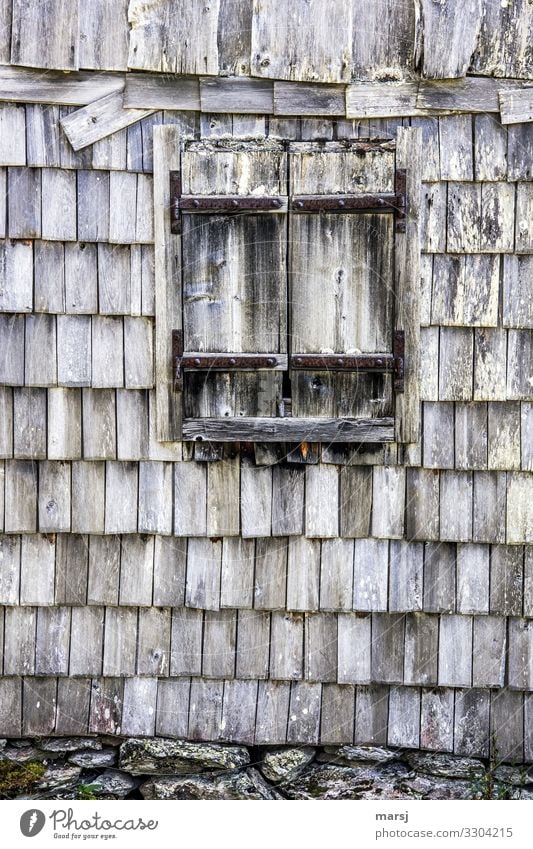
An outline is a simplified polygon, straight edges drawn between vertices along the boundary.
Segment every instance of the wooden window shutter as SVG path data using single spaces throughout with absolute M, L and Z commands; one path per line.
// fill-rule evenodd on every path
M 320 143 L 230 140 L 182 142 L 179 153 L 173 152 L 167 127 L 166 152 L 159 164 L 168 181 L 168 209 L 160 223 L 166 232 L 165 251 L 155 240 L 167 278 L 165 302 L 172 310 L 164 316 L 163 371 L 171 360 L 173 397 L 161 396 L 174 411 L 172 438 L 220 441 L 354 442 L 415 441 L 418 428 L 417 334 L 418 330 L 418 168 L 408 172 L 416 141 L 409 130 L 400 144 L 356 141 Z M 404 389 L 404 375 L 411 395 L 408 403 L 397 403 Z M 406 183 L 415 197 L 406 217 Z M 156 291 L 156 325 L 159 320 Z M 404 337 L 409 349 L 405 358 Z M 176 272 L 172 275 L 172 253 Z

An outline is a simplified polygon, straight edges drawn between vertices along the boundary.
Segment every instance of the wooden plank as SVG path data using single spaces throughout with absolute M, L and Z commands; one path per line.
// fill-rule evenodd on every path
M 122 92 L 118 91 L 107 95 L 66 116 L 61 119 L 61 125 L 70 143 L 75 151 L 82 149 L 102 139 L 131 125 L 153 113 L 154 109 L 135 109 L 125 108 Z
M 89 241 L 109 241 L 110 197 L 110 177 L 109 172 L 104 172 L 79 170 L 77 174 L 78 186 L 78 239 L 85 242 Z
M 267 679 L 269 674 L 270 622 L 270 615 L 266 612 L 246 610 L 240 610 L 238 614 L 237 627 L 237 640 L 235 664 L 235 674 L 237 678 L 252 679 Z
M 224 686 L 224 695 L 221 727 L 223 740 L 231 742 L 253 745 L 255 732 L 256 705 L 257 701 L 258 681 L 225 681 Z
M 151 533 L 170 534 L 172 530 L 172 465 L 168 463 L 141 462 L 139 466 L 139 518 L 138 529 L 140 533 Z
M 87 604 L 114 605 L 118 604 L 120 563 L 120 538 L 116 536 L 90 536 L 89 541 Z
M 51 535 L 24 535 L 21 542 L 20 604 L 54 605 L 55 562 L 56 550 L 55 537 Z M 3 540 L 3 547 L 8 548 L 11 538 L 7 537 Z
M 258 687 L 257 708 L 255 738 L 255 745 L 265 745 L 282 744 L 286 743 L 290 692 L 290 684 L 286 683 L 269 681 L 264 682 L 260 681 Z
M 403 495 L 405 491 L 405 470 L 391 466 L 374 466 L 373 471 L 373 499 L 372 536 L 379 538 L 402 538 L 404 533 L 404 502 Z
M 25 352 L 25 381 L 28 386 L 45 386 L 56 385 L 57 379 L 56 316 L 33 315 L 26 318 Z
M 366 684 L 372 680 L 371 667 L 371 619 L 370 615 L 340 614 L 338 618 L 338 684 L 344 684 L 349 683 Z
M 105 521 L 105 533 L 135 533 L 137 528 L 138 476 L 138 468 L 136 464 L 130 463 L 108 461 L 106 465 L 106 498 Z
M 353 598 L 354 546 L 353 540 L 336 539 L 334 540 L 324 540 L 321 547 L 320 590 L 320 609 L 327 611 L 351 610 Z
M 488 114 L 479 114 L 474 117 L 474 157 L 475 179 L 479 181 L 506 180 L 508 172 L 508 132 L 506 128 L 502 127 L 498 117 Z
M 487 690 L 470 689 L 466 690 L 456 690 L 455 696 L 454 743 L 454 753 L 459 755 L 488 757 L 490 744 L 489 714 L 490 706 L 490 694 Z
M 0 598 L 2 604 L 13 605 L 17 605 L 19 601 L 19 594 L 21 579 L 21 541 L 19 536 L 2 536 L 0 539 L 0 561 L 1 565 L 0 578 Z
M 91 698 L 89 718 L 89 731 L 93 733 L 114 734 L 120 733 L 122 724 L 124 685 L 124 680 L 116 678 L 100 678 L 92 681 L 91 690 Z
M 533 205 L 533 189 L 530 183 L 527 182 L 517 183 L 516 210 L 516 219 L 517 223 L 516 234 L 516 244 L 515 249 L 517 253 L 531 253 L 533 250 L 533 228 L 531 224 Z
M 450 689 L 422 689 L 421 696 L 421 715 L 420 746 L 425 749 L 437 751 L 453 751 L 454 699 L 454 691 Z
M 288 545 L 287 587 L 287 609 L 293 611 L 311 611 L 319 609 L 320 550 L 320 541 L 303 538 L 290 537 Z
M 250 67 L 252 18 L 253 13 L 252 4 L 247 0 L 221 0 L 218 24 L 219 73 L 223 76 L 227 75 L 231 77 L 242 74 L 250 75 Z
M 531 497 L 531 477 L 526 474 L 514 472 L 507 476 L 508 485 L 507 496 L 507 543 L 511 544 L 520 543 L 529 543 L 533 541 L 533 509 Z M 6 514 L 7 512 L 7 497 L 6 499 Z
M 440 343 L 439 350 L 440 354 L 439 369 L 439 400 L 444 401 L 471 401 L 472 395 L 474 344 L 474 336 L 471 328 L 454 329 L 440 328 Z
M 76 241 L 76 176 L 74 172 L 60 169 L 47 169 L 42 171 L 42 207 L 46 210 L 46 214 L 43 218 L 41 233 L 43 239 L 70 241 Z
M 239 532 L 240 519 L 239 510 L 240 471 L 240 457 L 230 449 L 225 455 L 223 462 L 209 465 L 207 473 L 207 534 L 213 537 L 220 536 L 236 536 Z
M 9 64 L 10 58 L 11 36 L 12 14 L 12 4 L 11 0 L 4 0 L 0 5 L 0 60 L 3 65 Z M 19 732 L 20 730 L 20 722 L 19 724 Z
M 474 620 L 473 643 L 473 669 L 472 682 L 474 687 L 503 687 L 505 683 L 506 647 L 507 642 L 506 633 L 506 621 L 503 617 L 483 616 L 475 616 Z M 511 620 L 509 641 L 510 653 L 510 683 L 512 687 L 512 675 L 511 671 L 513 664 L 511 659 L 513 648 L 513 623 L 520 620 Z
M 497 470 L 519 470 L 521 463 L 521 433 L 520 404 L 516 402 L 506 402 L 499 404 L 488 404 L 488 467 Z
M 71 73 L 67 76 L 59 71 L 49 71 L 3 66 L 0 70 L 0 101 L 37 103 L 82 106 L 105 95 L 123 88 L 124 80 L 122 76 L 105 73 L 96 74 L 84 72 Z
M 241 533 L 243 537 L 267 537 L 271 534 L 272 514 L 272 468 L 256 466 L 253 462 L 242 457 L 241 462 Z
M 420 727 L 421 696 L 418 688 L 391 687 L 389 701 L 389 715 L 388 744 L 393 746 L 401 745 L 416 749 L 419 745 Z
M 220 540 L 214 541 L 210 539 L 192 538 L 188 543 L 186 594 L 186 605 L 207 610 L 218 610 L 220 602 L 220 585 L 222 544 Z
M 199 107 L 203 113 L 251 113 L 255 115 L 274 114 L 274 83 L 264 80 L 239 78 L 215 77 L 214 78 L 200 78 L 200 102 Z M 176 105 L 169 108 L 192 108 Z
M 83 68 L 101 70 L 127 70 L 128 46 L 127 0 L 98 0 L 89 4 L 80 4 L 80 22 L 79 65 Z
M 272 471 L 273 487 L 272 514 L 272 532 L 274 536 L 298 535 L 303 533 L 304 492 L 305 469 L 275 465 Z
M 474 478 L 473 542 L 486 542 L 501 543 L 505 542 L 505 524 L 507 488 L 507 477 L 505 473 L 485 472 L 475 472 Z
M 384 540 L 362 539 L 354 541 L 354 571 L 353 594 L 353 609 L 357 611 L 386 611 L 388 604 L 388 586 L 389 542 Z
M 137 605 L 148 607 L 152 604 L 153 571 L 154 551 L 154 538 L 150 536 L 127 535 L 122 537 L 121 569 L 120 578 L 119 605 Z
M 459 183 L 455 182 L 448 185 L 447 242 L 447 250 L 452 253 L 476 253 L 480 251 L 481 185 L 473 183 Z
M 205 681 L 198 679 L 193 679 L 191 683 L 188 736 L 192 740 L 202 740 L 211 741 L 219 739 L 221 732 L 223 693 L 224 684 L 220 681 Z
M 35 668 L 36 614 L 38 608 L 27 608 L 6 607 L 5 612 L 4 662 L 3 675 L 33 675 Z
M 37 529 L 37 467 L 32 461 L 6 461 L 5 468 L 5 517 L 4 528 L 6 533 L 35 533 Z
M 48 389 L 48 458 L 60 460 L 75 459 L 81 455 L 81 392 L 77 390 L 58 388 Z
M 123 340 L 123 322 L 122 318 L 95 316 L 92 319 L 92 338 L 91 342 L 92 358 L 92 374 L 91 385 L 95 388 L 120 387 L 124 385 Z
M 448 614 L 440 616 L 439 641 L 438 674 L 438 686 L 445 686 L 468 687 L 472 686 L 472 660 L 473 616 Z
M 271 624 L 270 677 L 277 680 L 297 680 L 303 678 L 303 653 L 304 619 L 303 615 L 299 613 L 272 612 Z
M 69 672 L 70 676 L 83 675 L 97 676 L 102 674 L 103 639 L 104 619 L 104 609 L 99 607 L 73 607 L 72 612 L 72 621 Z
M 477 48 L 472 59 L 472 69 L 474 73 L 488 74 L 498 77 L 530 78 L 530 60 L 528 52 L 532 25 L 532 13 L 529 5 L 522 0 L 518 0 L 510 7 L 502 7 L 500 3 L 494 2 L 486 5 L 484 12 Z
M 65 309 L 70 313 L 91 314 L 98 312 L 97 275 L 97 251 L 95 245 L 75 242 L 65 245 Z
M 284 0 L 271 0 L 267 15 L 260 3 L 254 1 L 252 27 L 251 58 L 251 72 L 253 76 L 281 79 L 320 81 L 330 83 L 350 81 L 352 49 L 352 3 L 347 0 L 341 0 L 325 17 L 322 4 L 313 1 L 311 6 L 301 0 L 289 4 Z
M 253 540 L 245 540 L 238 538 L 227 538 L 223 540 L 222 555 L 221 584 L 220 606 L 228 608 L 252 608 L 255 584 L 254 579 L 254 562 L 255 546 Z
M 41 173 L 39 169 L 10 167 L 8 171 L 8 194 L 7 198 L 8 220 L 8 234 L 10 238 L 21 239 L 40 238 L 41 232 Z
M 322 538 L 337 537 L 339 532 L 338 504 L 339 477 L 337 468 L 331 466 L 317 465 L 306 468 L 305 501 L 305 532 L 307 537 L 318 537 Z
M 419 613 L 411 613 L 406 616 L 405 635 L 404 682 L 410 684 L 433 685 L 437 683 L 438 634 L 439 626 L 438 617 Z
M 156 715 L 158 678 L 129 678 L 124 680 L 124 691 L 121 733 L 130 736 L 145 736 L 150 737 L 154 736 Z
M 353 26 L 353 76 L 357 79 L 379 79 L 384 76 L 400 80 L 408 75 L 414 64 L 416 16 L 415 8 L 408 2 L 397 3 L 390 0 L 379 0 L 368 6 L 357 6 Z
M 256 542 L 256 550 L 254 588 L 254 608 L 259 609 L 270 610 L 285 609 L 286 597 L 287 563 L 287 554 L 288 548 L 287 539 L 259 538 Z
M 38 517 L 39 530 L 43 533 L 68 532 L 71 528 L 71 471 L 70 464 L 52 461 L 52 462 L 45 461 L 40 464 L 39 474 Z
M 450 2 L 443 6 L 437 6 L 429 0 L 422 0 L 422 11 L 424 23 L 424 42 L 422 72 L 423 77 L 431 79 L 448 79 L 465 76 L 480 32 L 482 9 L 480 0 L 469 0 L 466 7 L 457 2 Z
M 97 248 L 98 260 L 98 310 L 99 314 L 120 315 L 129 314 L 131 310 L 131 271 L 130 260 L 131 250 L 129 246 L 119 246 L 104 244 L 99 244 Z
M 436 182 L 434 183 L 424 183 L 422 187 L 420 213 L 420 228 L 421 250 L 433 253 L 444 253 L 446 249 L 446 234 L 445 227 L 447 207 L 447 184 Z
M 0 338 L 2 342 L 2 355 L 0 359 L 0 379 L 2 384 L 13 385 L 24 385 L 24 347 L 25 319 L 23 315 L 0 315 Z
M 45 6 L 37 0 L 13 0 L 12 40 L 11 45 L 11 64 L 30 67 L 74 70 L 78 69 L 79 27 L 79 2 L 70 3 L 65 0 L 51 0 Z
M 425 468 L 443 468 L 454 469 L 454 404 L 450 402 L 441 402 L 435 403 L 425 402 L 423 409 L 424 413 L 423 420 L 423 463 Z
M 233 678 L 235 673 L 236 627 L 236 613 L 232 610 L 206 611 L 204 617 L 204 624 L 202 654 L 202 676 L 206 678 Z
M 167 0 L 161 3 L 148 4 L 135 0 L 129 5 L 128 18 L 130 25 L 130 42 L 128 66 L 134 69 L 195 75 L 204 74 L 218 74 L 217 28 L 220 2 L 216 0 L 203 8 L 194 2 L 184 2 L 180 9 L 180 14 L 176 15 L 172 3 Z
M 97 534 L 104 533 L 105 491 L 105 466 L 103 462 L 99 463 L 75 462 L 72 466 L 72 514 L 71 529 L 73 533 L 90 533 Z
M 340 533 L 342 537 L 365 537 L 369 535 L 370 530 L 372 495 L 372 470 L 367 468 L 359 468 L 352 466 L 343 466 L 340 471 L 340 490 L 339 499 L 340 521 Z
M 118 460 L 139 460 L 147 457 L 149 453 L 149 429 L 148 392 L 140 390 L 123 390 L 119 389 L 116 393 L 117 433 L 117 450 L 116 455 Z
M 467 115 L 440 117 L 439 122 L 440 169 L 440 180 L 473 180 L 473 141 L 471 116 Z
M 124 356 L 125 384 L 127 388 L 151 388 L 154 384 L 153 361 L 153 322 L 149 319 L 137 317 L 133 318 L 125 316 L 124 321 Z
M 423 599 L 422 595 L 423 587 L 423 545 L 419 543 L 391 540 L 390 545 L 389 588 L 389 610 L 401 612 L 411 610 L 422 610 Z
M 296 116 L 305 115 L 344 116 L 346 108 L 345 93 L 345 86 L 299 84 L 277 81 L 273 82 L 273 111 L 276 116 Z
M 532 637 L 533 631 L 530 620 L 525 619 L 511 619 L 509 627 L 509 685 L 511 689 L 529 690 L 533 689 L 533 642 Z M 501 641 L 505 647 L 505 632 L 503 632 Z M 500 677 L 503 679 L 504 668 Z
M 5 411 L 4 426 L 11 428 L 10 436 L 13 440 L 12 448 L 4 453 L 9 457 L 12 453 L 16 459 L 44 459 L 47 455 L 47 394 L 45 389 L 16 388 L 13 392 L 12 414 L 10 409 Z M 9 388 L 5 392 L 12 392 Z
M 533 328 L 533 306 L 529 297 L 529 286 L 528 281 L 533 270 L 533 256 L 505 256 L 503 267 L 503 325 L 509 327 Z
M 505 381 L 506 377 L 507 341 L 507 335 L 504 330 L 497 328 L 477 328 L 475 332 L 474 365 L 474 400 L 500 401 L 506 399 L 506 392 Z
M 489 545 L 458 544 L 457 549 L 457 612 L 466 614 L 475 613 L 489 613 Z
M 385 686 L 373 685 L 357 687 L 356 692 L 355 727 L 354 742 L 372 745 L 386 745 L 387 741 L 388 712 L 389 708 L 389 688 Z
M 522 610 L 524 570 L 523 565 L 523 552 L 521 547 L 498 545 L 491 548 L 490 574 L 490 612 L 507 616 L 521 616 Z
M 320 683 L 292 682 L 291 687 L 291 694 L 289 708 L 289 716 L 287 730 L 287 743 L 300 743 L 317 744 L 319 737 L 320 714 L 321 708 L 321 687 Z
M 157 690 L 157 707 L 155 731 L 158 736 L 186 738 L 188 729 L 188 724 L 190 689 L 190 680 L 181 680 L 159 679 Z
M 15 448 L 14 443 L 14 421 L 22 423 L 21 432 L 24 427 L 24 413 L 26 425 L 23 437 L 18 436 L 20 443 L 31 442 L 31 434 L 28 441 L 28 404 L 24 403 L 28 392 L 32 393 L 36 391 L 19 389 L 23 401 L 18 400 L 16 413 L 14 406 L 13 390 L 9 387 L 0 387 L 0 456 L 10 458 L 14 455 Z M 37 412 L 38 425 L 36 429 L 36 453 L 45 454 L 46 435 L 42 433 L 42 425 L 45 421 L 44 415 L 39 416 L 39 406 Z M 18 447 L 15 456 L 24 459 L 20 454 Z M 41 412 L 45 402 L 45 398 L 41 403 Z M 31 444 L 26 446 L 31 452 Z M 21 406 L 23 411 L 21 417 Z
M 473 484 L 472 473 L 446 471 L 441 473 L 440 508 L 440 535 L 442 541 L 448 540 L 462 542 L 468 542 L 472 537 L 472 514 Z
M 388 117 L 420 114 L 416 107 L 418 88 L 418 83 L 408 81 L 396 82 L 389 83 L 380 82 L 354 83 L 346 87 L 346 117 L 351 118 L 371 118 Z
M 428 542 L 426 546 L 424 561 L 424 610 L 432 613 L 449 612 L 455 610 L 455 546 L 448 543 L 434 543 Z
M 522 459 L 521 466 L 524 471 L 533 471 L 533 404 L 529 403 L 521 403 L 521 449 Z
M 177 606 L 183 606 L 185 597 L 186 549 L 186 543 L 170 537 L 156 536 L 154 550 L 154 577 L 153 604 L 160 607 Z
M 56 569 L 55 600 L 56 604 L 79 605 L 86 605 L 87 595 L 88 549 L 86 536 L 70 534 L 57 536 L 56 553 Z
M 22 734 L 27 735 L 45 736 L 54 732 L 56 715 L 57 693 L 57 678 L 26 678 L 22 683 Z
M 83 442 L 83 455 L 85 459 L 96 460 L 114 459 L 116 455 L 116 413 L 115 392 L 111 390 L 84 390 L 82 394 Z
M 509 330 L 508 335 L 507 391 L 507 397 L 511 400 L 531 400 L 531 376 L 533 368 L 533 334 L 529 331 Z
M 322 682 L 337 682 L 337 615 L 332 613 L 307 614 L 305 619 L 304 650 L 304 678 L 309 681 Z
M 96 142 L 91 146 L 92 154 L 92 162 L 93 168 L 98 169 L 122 170 L 127 168 L 127 130 L 123 129 L 112 134 Z
M 372 613 L 371 680 L 380 683 L 403 683 L 405 615 L 399 614 Z
M 174 466 L 175 481 L 174 502 L 175 507 L 174 524 L 174 533 L 178 536 L 203 536 L 207 530 L 206 519 L 207 487 L 207 470 L 205 465 L 196 463 L 181 463 Z
M 480 255 L 469 255 L 465 256 L 436 256 L 434 264 L 431 322 L 437 324 L 455 326 L 466 326 L 479 325 L 483 327 L 497 326 L 498 320 L 498 301 L 500 266 L 499 258 L 494 256 Z
M 41 312 L 62 313 L 66 312 L 65 295 L 64 266 L 64 244 L 50 241 L 34 241 L 34 267 L 40 268 L 40 273 L 36 277 L 34 289 L 34 301 L 36 311 Z M 61 210 L 55 215 L 61 217 Z M 63 175 L 70 172 L 63 171 Z
M 502 133 L 505 133 L 507 141 L 507 149 L 508 169 L 507 178 L 510 180 L 531 179 L 533 173 L 531 164 L 533 151 L 533 135 L 531 123 L 512 125 L 502 129 Z
M 58 316 L 57 323 L 58 357 L 57 370 L 59 385 L 72 387 L 79 386 L 89 386 L 91 382 L 91 318 L 87 316 Z
M 146 675 L 167 676 L 169 671 L 171 626 L 171 611 L 167 609 L 150 608 L 139 609 L 139 624 L 137 652 L 137 674 Z
M 39 608 L 37 612 L 35 671 L 36 675 L 68 675 L 69 667 L 69 658 L 71 615 L 71 609 L 64 607 L 54 607 L 52 608 Z
M 481 194 L 481 224 L 480 247 L 481 251 L 490 252 L 514 252 L 514 214 L 515 190 L 513 185 L 500 182 L 483 184 Z
M 25 109 L 14 104 L 7 104 L 0 107 L 0 161 L 2 165 L 26 166 L 26 158 L 26 130 Z
M 170 674 L 179 676 L 188 675 L 200 675 L 202 666 L 203 611 L 184 607 L 173 609 L 172 614 L 170 668 Z
M 170 235 L 170 184 L 168 173 L 170 169 L 180 169 L 179 134 L 177 128 L 154 127 L 154 220 L 155 242 L 155 300 L 156 334 L 155 340 L 157 436 L 160 441 L 173 441 L 181 436 L 181 397 L 176 395 L 173 390 L 171 331 L 181 329 L 181 270 L 176 266 L 175 257 L 181 255 L 181 237 Z
M 59 735 L 86 735 L 88 731 L 88 725 L 91 691 L 91 679 L 77 679 L 59 678 L 57 682 L 57 704 L 55 733 Z
M 324 684 L 322 690 L 320 741 L 322 745 L 328 745 L 341 743 L 352 742 L 354 731 L 354 713 L 355 687 L 348 685 Z
M 5 312 L 31 312 L 33 305 L 33 256 L 31 244 L 15 241 L 4 241 L 0 247 L 0 308 Z

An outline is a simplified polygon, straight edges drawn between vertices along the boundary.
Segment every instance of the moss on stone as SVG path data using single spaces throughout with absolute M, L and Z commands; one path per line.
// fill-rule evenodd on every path
M 42 763 L 35 761 L 29 761 L 23 764 L 13 763 L 7 760 L 0 761 L 0 798 L 7 799 L 12 799 L 31 790 L 39 781 L 46 771 L 46 767 Z

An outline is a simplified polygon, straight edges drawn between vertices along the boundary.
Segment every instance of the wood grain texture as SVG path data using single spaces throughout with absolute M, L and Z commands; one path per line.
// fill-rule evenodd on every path
M 181 5 L 179 15 L 175 15 L 175 10 L 170 0 L 142 2 L 138 0 L 134 0 L 129 4 L 128 19 L 130 26 L 130 35 L 128 65 L 134 69 L 186 74 L 218 74 L 218 64 L 217 28 L 220 0 L 215 0 L 208 5 L 202 6 L 194 2 L 185 2 Z
M 422 71 L 423 76 L 430 79 L 464 77 L 469 66 L 471 57 L 476 45 L 481 25 L 482 15 L 482 7 L 481 0 L 469 0 L 467 7 L 451 0 L 443 4 L 437 4 L 431 0 L 422 0 L 423 32 L 424 43 Z
M 123 92 L 117 92 L 105 96 L 70 114 L 61 119 L 61 125 L 68 139 L 74 150 L 78 151 L 152 114 L 153 109 L 133 109 L 124 107 Z
M 477 48 L 472 58 L 472 68 L 473 72 L 499 77 L 530 78 L 531 53 L 530 49 L 533 24 L 533 14 L 529 3 L 519 0 L 512 5 L 503 7 L 497 0 L 489 0 L 485 6 Z
M 49 0 L 44 4 L 34 0 L 14 0 L 13 7 L 11 54 L 11 64 L 30 67 L 75 70 L 79 67 L 79 4 L 77 0 L 73 3 L 62 0 Z
M 123 77 L 112 74 L 95 74 L 84 72 L 71 73 L 67 76 L 59 71 L 35 71 L 25 68 L 3 66 L 0 71 L 0 100 L 5 101 L 81 106 L 112 92 L 123 88 L 124 82 Z
M 324 16 L 324 7 L 320 0 L 288 3 L 284 0 L 254 0 L 253 11 L 251 57 L 251 71 L 254 76 L 305 81 L 340 82 L 349 81 L 352 52 L 352 0 L 342 0 Z
M 128 47 L 128 24 L 127 20 L 128 0 L 96 0 L 88 4 L 80 3 L 79 18 L 80 41 L 79 46 L 79 64 L 81 68 L 101 70 L 127 71 Z

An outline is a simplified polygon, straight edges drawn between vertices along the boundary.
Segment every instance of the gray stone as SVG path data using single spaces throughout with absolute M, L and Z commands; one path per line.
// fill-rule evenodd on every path
M 315 756 L 315 750 L 312 748 L 298 748 L 281 748 L 269 751 L 265 755 L 259 767 L 264 777 L 271 783 L 277 784 L 283 781 L 290 781 L 297 777 L 313 760 Z
M 74 751 L 82 749 L 85 750 L 102 750 L 102 742 L 96 738 L 83 737 L 69 738 L 59 738 L 50 738 L 39 740 L 38 744 L 39 748 L 47 752 L 62 753 Z
M 87 785 L 93 795 L 99 798 L 104 798 L 115 799 L 124 798 L 136 788 L 139 782 L 129 775 L 119 770 L 107 769 L 87 784 Z
M 6 747 L 7 743 L 7 739 L 0 739 L 0 750 L 4 749 Z
M 434 753 L 426 753 L 413 751 L 404 753 L 404 758 L 415 771 L 440 777 L 473 779 L 482 776 L 485 772 L 485 768 L 483 763 L 477 759 L 469 758 L 455 757 L 451 755 Z
M 46 771 L 42 777 L 36 785 L 36 789 L 43 791 L 55 791 L 61 789 L 74 788 L 78 782 L 81 771 L 79 767 L 72 765 L 64 765 L 52 763 L 47 766 Z
M 8 745 L 0 752 L 0 760 L 7 760 L 15 763 L 22 764 L 31 761 L 47 761 L 60 756 L 49 753 L 46 753 L 32 746 L 17 747 Z
M 117 763 L 118 755 L 117 751 L 113 749 L 103 749 L 99 751 L 78 751 L 68 757 L 68 762 L 84 768 L 96 768 L 113 766 Z
M 300 776 L 293 781 L 283 785 L 283 792 L 291 800 L 312 799 L 337 800 L 371 798 L 367 794 L 374 789 L 393 791 L 395 787 L 396 777 L 388 782 L 384 781 L 378 771 L 334 765 L 319 764 L 311 766 Z
M 169 776 L 158 778 L 153 778 L 140 787 L 140 791 L 145 799 L 170 800 L 274 800 L 282 798 L 279 793 L 265 782 L 257 770 L 250 768 L 244 771 L 183 776 Z
M 215 769 L 233 769 L 245 766 L 250 762 L 250 756 L 246 748 L 235 746 L 223 746 L 218 744 L 185 742 L 160 738 L 162 739 L 129 739 L 121 745 L 119 767 L 135 775 L 147 774 L 170 775 L 195 773 Z
M 319 761 L 339 764 L 366 763 L 379 764 L 388 763 L 399 760 L 402 754 L 400 750 L 394 750 L 382 747 L 344 745 L 335 747 L 325 747 L 324 753 L 321 753 L 318 757 Z
M 428 775 L 417 775 L 400 783 L 399 789 L 415 798 L 439 800 L 454 799 L 462 800 L 476 798 L 473 785 L 469 782 L 445 777 L 428 777 Z

